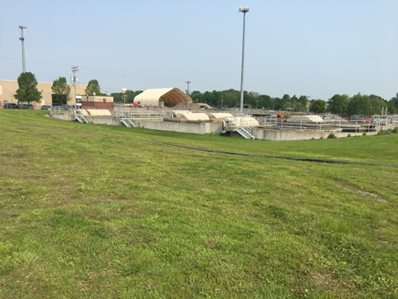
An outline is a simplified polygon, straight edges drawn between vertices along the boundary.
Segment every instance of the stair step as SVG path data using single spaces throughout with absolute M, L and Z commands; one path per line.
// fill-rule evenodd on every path
M 255 139 L 255 137 L 251 132 L 246 129 L 242 127 L 238 127 L 237 129 L 236 127 L 234 131 L 238 133 L 243 137 L 246 139 Z
M 137 127 L 137 124 L 131 119 L 130 119 L 124 118 L 126 119 L 121 119 L 120 122 L 124 125 L 129 128 L 133 127 Z

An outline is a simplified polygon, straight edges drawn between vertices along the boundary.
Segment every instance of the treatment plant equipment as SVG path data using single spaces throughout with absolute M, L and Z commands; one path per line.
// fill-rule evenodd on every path
M 251 116 L 241 116 L 239 110 L 219 111 L 202 109 L 190 110 L 188 105 L 185 109 L 180 108 L 175 109 L 167 107 L 139 108 L 129 105 L 116 104 L 113 109 L 102 109 L 84 108 L 80 109 L 70 108 L 65 109 L 59 108 L 51 108 L 51 116 L 66 120 L 75 120 L 81 123 L 88 123 L 114 125 L 121 125 L 131 129 L 140 128 L 162 131 L 169 131 L 198 134 L 229 135 L 238 135 L 246 139 L 275 140 L 296 140 L 323 139 L 331 136 L 338 137 L 369 135 L 375 135 L 381 130 L 393 129 L 398 126 L 398 122 L 393 122 L 391 117 L 384 119 L 374 117 L 373 122 L 366 119 L 362 121 L 351 121 L 331 115 L 321 117 L 317 115 L 310 115 L 303 113 L 291 114 L 278 118 L 280 112 L 270 111 L 253 111 Z

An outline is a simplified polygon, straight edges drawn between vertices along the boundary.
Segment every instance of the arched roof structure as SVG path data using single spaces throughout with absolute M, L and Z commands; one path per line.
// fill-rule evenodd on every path
M 177 88 L 159 88 L 155 89 L 148 89 L 144 91 L 138 95 L 134 98 L 134 103 L 141 107 L 157 107 L 161 106 L 162 101 L 166 107 L 173 107 L 179 104 L 189 104 L 192 102 L 191 98 L 187 95 L 181 90 Z

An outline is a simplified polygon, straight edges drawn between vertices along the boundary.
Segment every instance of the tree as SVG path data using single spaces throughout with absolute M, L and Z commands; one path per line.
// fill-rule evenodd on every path
M 396 114 L 394 113 L 398 113 L 398 94 L 397 92 L 396 96 L 391 99 L 388 103 L 388 109 L 389 113 Z
M 383 112 L 388 105 L 388 102 L 381 97 L 377 95 L 371 94 L 369 97 L 369 115 L 380 114 Z
M 90 80 L 88 83 L 86 90 L 85 89 L 86 95 L 90 96 L 97 95 L 101 95 L 99 82 L 96 80 Z
M 254 108 L 258 108 L 259 102 L 259 100 L 258 93 L 254 92 L 250 92 L 244 91 L 244 104 L 249 106 L 250 107 Z M 239 94 L 239 107 L 240 105 L 240 92 Z
M 198 103 L 203 102 L 202 100 L 203 94 L 199 91 L 195 91 L 191 92 L 191 95 L 190 95 L 194 103 Z
M 210 105 L 211 106 L 216 107 L 220 105 L 221 101 L 220 102 L 219 92 L 218 92 L 214 90 L 211 92 L 207 91 L 204 93 L 202 98 L 204 102 Z
M 228 89 L 230 90 L 227 90 L 219 92 L 218 99 L 219 97 L 219 102 L 218 106 L 223 107 L 238 107 L 236 106 L 240 105 L 240 92 L 236 90 L 232 89 Z M 247 94 L 245 92 L 245 100 L 248 99 L 246 98 Z
M 69 97 L 70 92 L 70 88 L 68 85 L 65 77 L 59 77 L 58 79 L 54 80 L 51 88 L 53 93 L 56 94 L 68 95 Z
M 143 92 L 141 90 L 135 91 L 131 90 L 127 90 L 125 93 L 117 92 L 109 94 L 114 98 L 114 102 L 117 103 L 124 103 L 128 104 L 129 103 L 133 103 L 134 97 Z
M 310 110 L 310 112 L 315 113 L 325 113 L 326 109 L 326 102 L 322 100 L 318 99 L 319 100 L 315 100 L 311 101 Z
M 19 88 L 17 90 L 15 95 L 14 96 L 18 101 L 19 102 L 28 102 L 28 105 L 29 104 L 34 101 L 39 102 L 42 97 L 41 93 L 37 88 L 37 81 L 33 73 L 29 72 L 23 72 L 18 78 L 18 84 Z
M 298 100 L 297 108 L 299 108 L 295 111 L 307 112 L 307 108 L 309 100 L 307 96 L 303 95 L 299 97 Z
M 341 95 L 337 94 L 328 100 L 328 110 L 332 113 L 340 115 L 346 115 L 349 102 L 349 96 L 347 95 Z
M 282 110 L 283 106 L 282 108 L 283 105 L 282 104 L 282 99 L 278 97 L 275 97 L 274 100 L 274 110 Z
M 66 104 L 69 99 L 70 95 L 70 87 L 67 83 L 67 81 L 65 77 L 59 77 L 58 79 L 54 80 L 51 89 L 52 87 L 53 96 L 52 94 L 53 105 L 59 105 Z
M 281 100 L 281 109 L 284 110 L 292 110 L 292 104 L 289 94 L 284 94 Z
M 381 114 L 382 108 L 387 106 L 386 101 L 382 98 L 376 95 L 369 95 L 371 96 L 358 94 L 351 97 L 347 109 L 348 115 L 366 115 Z
M 268 95 L 260 95 L 259 98 L 260 108 L 269 109 L 274 109 L 275 104 L 275 100 L 271 97 Z

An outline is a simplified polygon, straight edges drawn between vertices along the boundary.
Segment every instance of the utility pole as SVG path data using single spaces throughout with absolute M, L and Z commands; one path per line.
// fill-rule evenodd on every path
M 73 76 L 72 77 L 72 81 L 71 79 L 74 89 L 74 93 L 75 105 L 76 107 L 77 102 L 76 87 L 77 81 L 78 83 L 78 79 L 76 75 L 76 74 L 78 71 L 78 66 L 74 65 L 72 67 Z
M 188 80 L 184 82 L 187 84 L 187 90 L 186 91 L 187 95 L 190 95 L 190 83 L 192 83 L 192 81 Z
M 244 94 L 243 86 L 244 80 L 244 64 L 245 44 L 245 17 L 247 12 L 249 12 L 249 7 L 242 6 L 238 11 L 243 13 L 243 26 L 242 45 L 242 52 L 241 71 L 241 77 L 240 96 L 240 113 L 243 114 Z
M 22 57 L 22 72 L 25 73 L 26 71 L 25 51 L 24 44 L 24 29 L 28 29 L 26 28 L 28 27 L 21 25 L 18 27 L 21 31 L 21 34 L 19 40 L 21 41 Z

